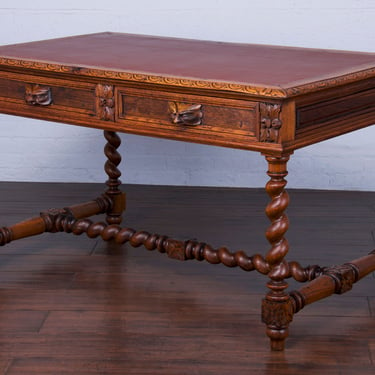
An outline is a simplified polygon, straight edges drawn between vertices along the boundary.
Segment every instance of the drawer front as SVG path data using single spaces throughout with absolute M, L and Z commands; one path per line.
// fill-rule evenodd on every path
M 198 95 L 149 89 L 150 85 L 143 87 L 131 87 L 102 82 L 88 82 L 56 77 L 33 75 L 22 73 L 0 72 L 0 112 L 16 115 L 92 127 L 142 135 L 236 148 L 258 150 L 279 150 L 280 104 L 259 103 L 255 101 Z
M 295 139 L 289 144 L 295 149 L 309 145 L 362 128 L 375 124 L 375 89 L 371 88 L 369 89 L 351 93 L 342 89 L 336 91 L 327 98 L 323 96 L 316 99 L 313 97 L 300 98 L 300 101 L 296 103 L 296 124 Z
M 52 78 L 7 73 L 5 78 L 0 76 L 0 108 L 2 112 L 26 116 L 61 121 L 78 118 L 91 118 L 96 115 L 95 96 L 95 85 L 81 82 L 73 82 Z
M 166 134 L 172 134 L 172 138 L 181 138 L 194 141 L 208 137 L 227 139 L 239 139 L 248 141 L 257 140 L 258 126 L 259 122 L 258 103 L 241 100 L 234 100 L 192 95 L 186 95 L 156 91 L 142 90 L 130 88 L 118 88 L 116 93 L 117 109 L 116 121 L 137 129 L 142 132 Z
M 363 91 L 346 97 L 342 97 L 329 100 L 304 106 L 297 109 L 297 132 L 302 129 L 313 127 L 334 120 L 342 118 L 348 115 L 372 110 L 374 106 L 375 94 L 374 88 L 369 90 Z

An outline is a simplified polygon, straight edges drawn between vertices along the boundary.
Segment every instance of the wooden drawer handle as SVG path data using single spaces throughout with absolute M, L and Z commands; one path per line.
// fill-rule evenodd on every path
M 202 124 L 203 113 L 201 104 L 191 105 L 175 102 L 169 102 L 169 110 L 171 119 L 174 124 L 180 124 L 192 126 Z
M 38 84 L 28 84 L 25 88 L 25 100 L 27 104 L 32 105 L 36 105 L 47 106 L 51 104 L 52 102 L 52 95 L 51 88 L 47 86 L 43 86 Z

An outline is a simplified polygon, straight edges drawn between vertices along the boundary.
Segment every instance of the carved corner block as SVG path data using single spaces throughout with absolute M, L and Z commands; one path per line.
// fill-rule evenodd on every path
M 352 289 L 353 284 L 358 281 L 359 277 L 359 271 L 354 264 L 347 263 L 342 265 L 329 267 L 323 269 L 323 274 L 329 276 L 334 280 L 335 284 L 335 294 L 342 294 Z
M 52 104 L 52 95 L 51 88 L 47 86 L 43 86 L 38 84 L 27 84 L 25 87 L 25 102 L 29 105 L 34 105 L 47 106 L 51 104 Z
M 100 120 L 109 121 L 115 121 L 115 106 L 114 89 L 114 85 L 98 84 L 95 91 L 96 97 L 96 111 L 97 115 Z
M 175 240 L 171 239 L 167 239 L 164 246 L 169 257 L 173 259 L 180 260 L 182 261 L 187 259 L 185 252 L 185 243 L 182 241 Z
M 265 298 L 262 302 L 262 322 L 268 325 L 268 326 L 272 326 L 280 329 L 288 326 L 293 319 L 294 309 L 292 300 L 290 298 L 285 301 L 281 302 L 272 301 Z
M 280 118 L 281 108 L 281 104 L 264 103 L 260 103 L 260 141 L 262 142 L 277 143 L 279 140 L 279 131 L 282 125 L 282 122 Z
M 202 104 L 192 105 L 175 102 L 169 102 L 169 112 L 171 120 L 175 124 L 189 125 L 191 126 L 198 125 L 202 124 L 203 115 Z
M 62 230 L 61 225 L 65 220 L 71 221 L 74 220 L 74 216 L 71 211 L 67 208 L 50 208 L 50 209 L 43 211 L 40 213 L 40 217 L 42 218 L 45 223 L 46 228 L 45 229 L 46 232 L 56 233 Z

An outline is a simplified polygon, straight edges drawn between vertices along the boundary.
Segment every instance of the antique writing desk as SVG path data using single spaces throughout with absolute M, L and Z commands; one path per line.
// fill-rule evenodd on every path
M 17 239 L 46 232 L 62 231 L 102 238 L 158 251 L 180 260 L 197 259 L 250 271 L 255 270 L 268 277 L 268 292 L 262 302 L 262 315 L 273 350 L 283 350 L 292 316 L 306 305 L 335 293 L 345 293 L 356 281 L 375 270 L 375 253 L 339 266 L 328 267 L 312 266 L 304 267 L 294 261 L 287 261 L 288 243 L 284 236 L 288 228 L 288 219 L 284 212 L 288 204 L 288 196 L 285 190 L 288 159 L 295 149 L 374 124 L 375 120 L 375 54 L 197 41 L 111 33 L 95 34 L 0 47 L 0 112 L 4 113 L 103 129 L 107 142 L 105 147 L 107 182 L 108 189 L 99 198 L 79 205 L 44 211 L 39 216 L 0 230 L 0 245 Z M 190 240 L 184 241 L 120 226 L 122 213 L 125 208 L 125 195 L 121 192 L 118 167 L 121 157 L 117 151 L 121 141 L 116 132 L 124 132 L 257 151 L 264 155 L 268 163 L 269 181 L 265 188 L 271 199 L 265 210 L 271 222 L 265 234 L 271 246 L 261 254 L 250 255 L 242 251 L 232 252 L 225 248 L 215 249 L 206 243 Z M 287 292 L 287 278 L 308 283 L 297 291 Z M 94 223 L 87 218 L 98 213 L 107 213 L 107 223 Z

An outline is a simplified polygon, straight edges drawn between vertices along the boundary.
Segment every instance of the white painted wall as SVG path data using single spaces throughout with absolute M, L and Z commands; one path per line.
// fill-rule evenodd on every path
M 272 44 L 368 51 L 375 52 L 375 34 L 374 30 L 375 0 L 253 0 L 190 0 L 186 1 L 166 0 L 110 0 L 66 0 L 57 2 L 42 0 L 2 0 L 0 7 L 0 44 L 5 44 L 102 31 L 112 31 L 214 40 Z M 0 179 L 12 181 L 57 181 L 98 182 L 105 178 L 102 171 L 103 158 L 101 149 L 104 144 L 100 131 L 7 116 L 0 116 Z M 257 153 L 128 135 L 123 135 L 122 155 L 123 181 L 131 183 L 188 185 L 239 186 L 259 187 L 264 185 L 266 164 L 262 157 Z M 375 126 L 297 151 L 289 164 L 289 187 L 304 187 L 309 188 L 375 190 L 375 173 L 373 168 L 375 157 Z

